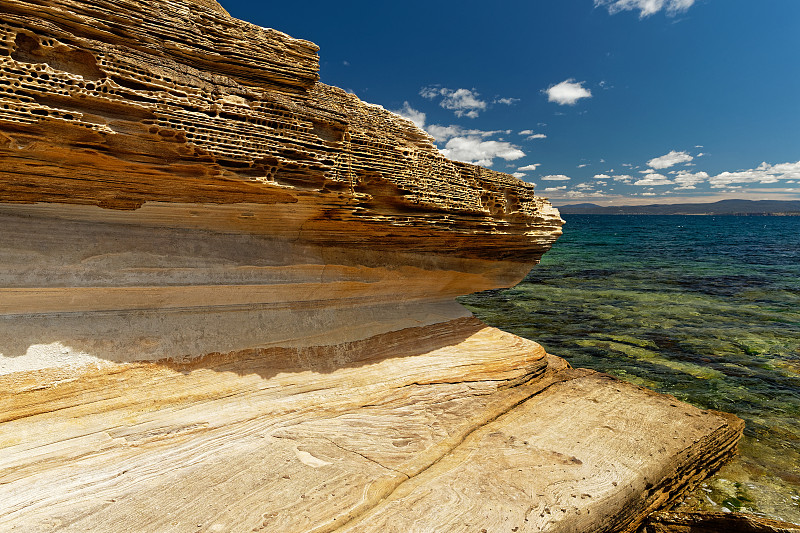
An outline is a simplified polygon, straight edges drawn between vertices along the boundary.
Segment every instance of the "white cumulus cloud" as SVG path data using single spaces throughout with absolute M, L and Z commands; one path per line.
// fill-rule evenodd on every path
M 592 96 L 591 91 L 583 87 L 583 82 L 577 82 L 573 79 L 568 79 L 550 87 L 544 91 L 548 96 L 548 101 L 556 103 L 560 105 L 573 105 L 583 98 L 589 98 Z
M 606 174 L 597 174 L 593 176 L 593 179 L 610 180 L 612 179 L 612 177 Z
M 497 134 L 503 134 L 508 130 L 494 130 L 488 131 L 464 128 L 457 125 L 444 126 L 433 124 L 427 127 L 426 130 L 436 141 L 443 142 L 455 137 L 476 137 L 487 138 Z
M 673 150 L 667 154 L 650 160 L 646 163 L 653 169 L 661 169 L 668 168 L 681 163 L 687 163 L 693 160 L 695 158 L 684 151 L 678 152 Z
M 516 170 L 520 171 L 535 171 L 542 164 L 538 163 L 534 163 L 536 164 L 532 164 L 521 167 Z
M 495 99 L 492 103 L 496 103 L 506 105 L 512 105 L 520 101 L 520 100 L 521 99 L 517 98 L 503 97 L 505 98 L 499 98 Z
M 680 171 L 675 176 L 673 180 L 675 184 L 679 185 L 675 190 L 687 190 L 696 189 L 696 185 L 705 181 L 708 180 L 709 176 L 706 172 L 702 172 L 693 173 L 686 171 Z
M 763 161 L 757 168 L 733 172 L 723 172 L 708 179 L 712 187 L 717 188 L 727 187 L 735 183 L 757 183 L 766 184 L 775 183 L 785 180 L 795 180 L 800 178 L 800 161 L 793 163 L 786 163 L 771 165 Z
M 445 142 L 451 138 L 463 135 L 465 134 L 465 130 L 459 126 L 455 125 L 447 126 L 432 124 L 425 129 L 436 141 Z
M 445 125 L 431 124 L 424 129 L 432 136 L 439 146 L 439 151 L 446 157 L 459 161 L 485 166 L 491 166 L 495 158 L 499 158 L 509 161 L 518 160 L 526 155 L 519 147 L 503 140 L 502 136 L 492 140 L 492 137 L 511 134 L 511 130 L 493 130 L 489 131 L 467 128 L 457 125 Z
M 641 186 L 651 186 L 666 185 L 673 184 L 673 181 L 667 177 L 661 174 L 655 173 L 650 173 L 643 178 L 635 182 L 634 181 L 634 185 Z
M 694 4 L 695 0 L 594 0 L 595 7 L 606 7 L 611 15 L 624 11 L 634 11 L 638 10 L 640 13 L 640 18 L 644 18 L 664 10 L 670 16 L 674 16 L 679 13 L 685 12 Z
M 421 89 L 419 94 L 423 97 L 429 99 L 441 98 L 439 105 L 444 108 L 453 111 L 457 117 L 465 116 L 469 118 L 476 118 L 480 112 L 486 109 L 487 103 L 479 98 L 480 94 L 473 90 L 462 88 L 454 90 L 448 88 L 435 86 L 428 86 Z
M 541 139 L 548 138 L 546 134 L 539 133 L 535 133 L 534 130 L 527 129 L 518 132 L 519 136 L 520 135 L 526 136 L 526 139 L 529 140 Z
M 421 129 L 425 129 L 426 115 L 424 112 L 419 111 L 412 108 L 408 101 L 405 101 L 402 108 L 393 112 L 413 122 L 417 127 Z
M 525 153 L 515 146 L 508 142 L 489 140 L 483 140 L 479 137 L 455 137 L 448 140 L 444 148 L 440 150 L 442 154 L 451 159 L 483 166 L 491 166 L 494 158 L 500 158 L 509 161 L 519 159 L 525 156 Z
M 564 175 L 558 174 L 560 175 L 550 175 L 542 177 L 541 179 L 545 181 L 566 181 L 571 179 L 571 178 L 565 175 Z
M 771 166 L 764 163 L 761 165 L 766 166 L 766 170 L 771 173 L 778 176 L 781 180 L 790 179 L 795 179 L 800 178 L 800 161 L 793 163 L 784 163 Z

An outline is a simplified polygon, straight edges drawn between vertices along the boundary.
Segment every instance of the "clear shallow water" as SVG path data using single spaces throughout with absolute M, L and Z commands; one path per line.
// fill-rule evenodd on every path
M 484 292 L 459 299 L 486 323 L 541 343 L 549 352 L 566 358 L 573 366 L 593 368 L 677 397 L 700 407 L 733 412 L 746 421 L 745 437 L 740 445 L 740 456 L 685 500 L 685 506 L 748 511 L 800 524 L 800 217 L 565 215 L 564 234 L 522 284 L 510 289 Z

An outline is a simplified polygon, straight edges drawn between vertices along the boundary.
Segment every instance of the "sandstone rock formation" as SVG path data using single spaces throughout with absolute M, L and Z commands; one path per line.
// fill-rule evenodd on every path
M 2 259 L 0 312 L 6 317 L 0 344 L 16 369 L 37 367 L 44 357 L 59 359 L 62 350 L 116 360 L 173 358 L 273 344 L 314 344 L 315 333 L 337 331 L 339 342 L 465 314 L 450 302 L 455 295 L 516 283 L 561 232 L 559 213 L 533 194 L 533 187 L 501 173 L 446 160 L 413 124 L 338 89 L 318 83 L 315 45 L 232 19 L 219 10 L 168 0 L 151 2 L 69 1 L 40 2 L 13 0 L 2 4 L 0 121 Z M 302 301 L 305 319 L 295 315 Z
M 316 45 L 233 19 L 214 0 L 2 0 L 0 18 L 0 530 L 256 531 L 621 531 L 636 529 L 645 516 L 703 478 L 730 456 L 742 430 L 738 418 L 701 410 L 592 372 L 575 370 L 530 342 L 485 326 L 454 302 L 454 296 L 517 283 L 561 234 L 559 213 L 524 183 L 504 174 L 442 158 L 426 134 L 395 115 L 318 81 Z

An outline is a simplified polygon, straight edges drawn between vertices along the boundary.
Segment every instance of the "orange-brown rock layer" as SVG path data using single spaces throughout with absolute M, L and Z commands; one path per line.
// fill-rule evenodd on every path
M 166 0 L 114 2 L 109 1 L 57 0 L 43 4 L 29 0 L 7 0 L 0 7 L 0 153 L 3 202 L 82 204 L 114 209 L 137 209 L 147 202 L 273 206 L 299 211 L 303 224 L 299 242 L 374 248 L 434 251 L 446 246 L 450 255 L 535 262 L 559 234 L 560 218 L 547 202 L 534 196 L 532 186 L 504 174 L 444 159 L 428 136 L 408 121 L 335 88 L 317 83 L 318 61 L 314 44 L 233 19 L 220 10 Z

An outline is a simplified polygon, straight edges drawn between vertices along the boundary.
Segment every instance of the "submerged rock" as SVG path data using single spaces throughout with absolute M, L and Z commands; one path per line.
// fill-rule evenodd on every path
M 777 521 L 745 513 L 705 512 L 661 512 L 649 517 L 643 533 L 715 533 L 719 532 L 732 533 L 800 533 L 800 525 Z
M 453 301 L 458 295 L 516 284 L 562 232 L 560 214 L 528 184 L 507 175 L 446 159 L 413 123 L 319 81 L 316 45 L 233 19 L 215 1 L 5 0 L 0 9 L 0 527 L 13 530 L 174 531 L 627 531 L 704 478 L 733 454 L 743 423 L 732 415 L 703 411 L 598 373 L 573 369 L 534 343 L 486 326 Z

